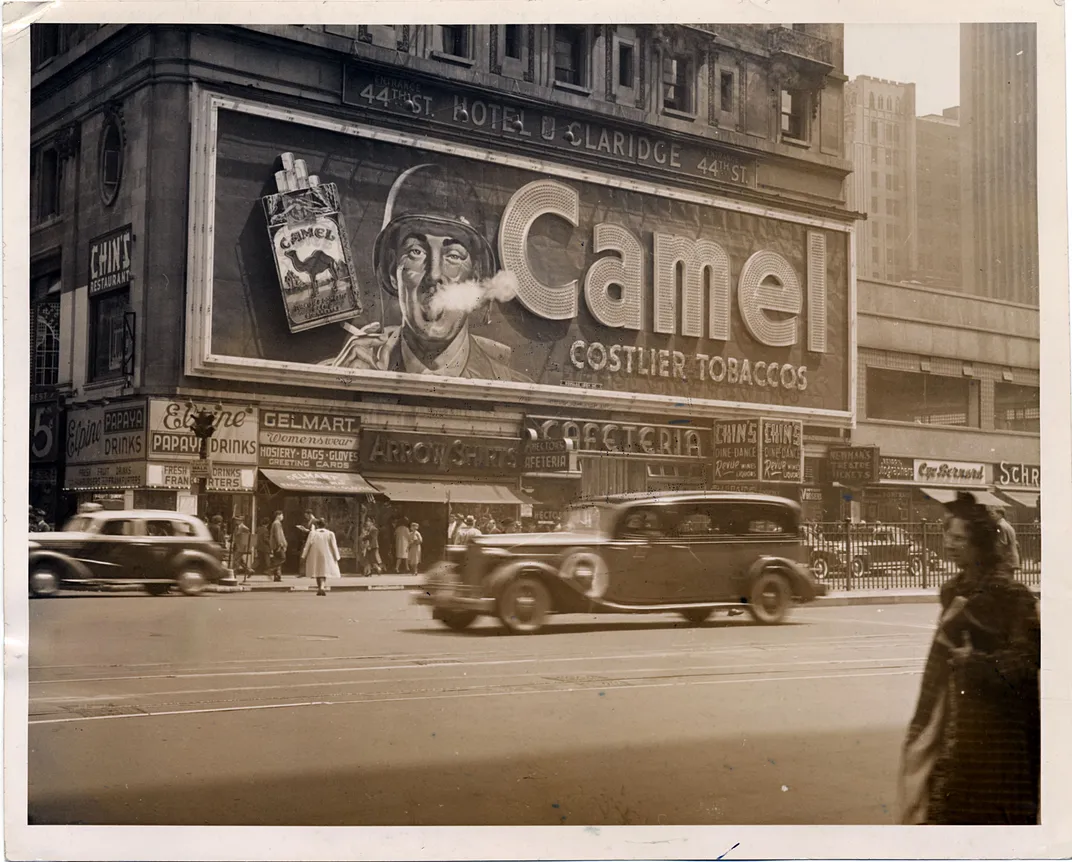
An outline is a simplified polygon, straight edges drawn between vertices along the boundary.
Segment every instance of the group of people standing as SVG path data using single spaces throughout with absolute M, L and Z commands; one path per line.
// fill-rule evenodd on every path
M 421 566 L 424 540 L 419 523 L 411 520 L 403 514 L 398 514 L 389 524 L 389 535 L 393 540 L 393 560 L 395 572 L 417 574 Z M 381 530 L 374 517 L 366 516 L 359 534 L 357 552 L 362 575 L 381 574 L 386 570 L 380 546 Z

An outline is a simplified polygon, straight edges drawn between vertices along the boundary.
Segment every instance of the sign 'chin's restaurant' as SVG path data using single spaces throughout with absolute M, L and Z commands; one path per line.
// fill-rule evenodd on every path
M 194 288 L 188 323 L 188 371 L 241 379 L 422 394 L 432 385 L 445 395 L 520 403 L 571 405 L 580 397 L 606 408 L 678 405 L 700 415 L 735 409 L 846 425 L 851 419 L 852 366 L 849 229 L 837 221 L 778 212 L 716 194 L 618 176 L 612 159 L 591 169 L 567 163 L 573 148 L 535 133 L 527 145 L 540 148 L 541 158 L 519 155 L 483 137 L 466 145 L 288 111 L 203 93 L 194 144 L 213 133 L 213 159 L 199 174 L 216 197 L 195 214 L 191 260 Z M 679 168 L 687 186 L 693 153 L 668 145 L 665 172 Z M 261 198 L 274 180 L 270 208 Z

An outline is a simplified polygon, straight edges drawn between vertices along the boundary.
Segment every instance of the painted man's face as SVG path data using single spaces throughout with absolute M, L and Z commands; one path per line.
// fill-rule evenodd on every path
M 474 276 L 474 262 L 466 245 L 456 237 L 410 234 L 403 239 L 397 253 L 395 274 L 400 306 L 405 326 L 420 348 L 431 351 L 444 348 L 455 338 L 465 325 L 468 316 L 466 311 L 433 308 L 433 298 L 448 285 L 469 280 Z

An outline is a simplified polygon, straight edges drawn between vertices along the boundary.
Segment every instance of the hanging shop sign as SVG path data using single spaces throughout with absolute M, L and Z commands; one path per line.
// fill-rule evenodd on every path
M 873 483 L 880 478 L 880 449 L 876 446 L 847 446 L 845 447 L 830 447 L 827 454 L 829 480 L 848 485 L 857 485 Z
M 218 463 L 256 465 L 258 454 L 258 424 L 256 412 L 246 405 L 198 401 L 151 399 L 149 405 L 148 453 L 150 460 L 184 460 L 200 458 L 200 442 L 190 428 L 194 416 L 203 409 L 216 412 L 215 430 L 209 440 L 208 453 L 210 459 Z
M 114 232 L 90 241 L 89 248 L 89 295 L 92 296 L 125 286 L 131 282 L 131 256 L 133 240 L 132 226 L 128 225 Z
M 577 461 L 572 441 L 567 439 L 529 439 L 522 442 L 522 472 L 527 473 L 575 472 L 577 468 Z
M 978 486 L 986 483 L 986 473 L 984 463 L 949 461 L 937 459 L 914 459 L 914 477 L 919 483 L 947 486 Z
M 803 453 L 803 423 L 799 420 L 787 420 L 763 418 L 759 420 L 760 426 L 760 447 L 759 456 L 761 468 L 761 479 L 766 482 L 799 483 L 803 481 L 804 462 Z
M 535 441 L 571 441 L 579 454 L 598 453 L 649 458 L 653 457 L 705 460 L 711 456 L 712 432 L 708 427 L 698 427 L 688 424 L 669 425 L 613 422 L 538 416 L 527 416 L 523 422 L 524 433 Z
M 201 479 L 205 480 L 205 492 L 210 493 L 246 493 L 254 491 L 256 474 L 254 469 L 229 466 L 196 460 L 179 463 L 148 463 L 145 472 L 145 487 L 189 492 Z
M 1033 490 L 1039 489 L 1041 482 L 1041 465 L 1035 465 L 1002 461 L 993 465 L 995 485 L 1012 488 L 1027 488 Z
M 322 166 L 314 190 L 334 184 L 333 212 L 347 213 L 348 243 L 329 226 L 305 228 L 286 250 L 278 233 L 264 239 L 260 253 L 209 256 L 191 248 L 196 312 L 187 320 L 189 369 L 242 379 L 331 388 L 359 383 L 365 390 L 537 403 L 568 403 L 564 388 L 600 407 L 658 408 L 687 402 L 702 415 L 777 406 L 793 415 L 851 421 L 852 356 L 848 230 L 840 225 L 638 180 L 625 189 L 617 178 L 476 147 L 467 148 L 354 124 L 345 124 L 206 94 L 216 131 L 206 169 L 204 232 L 216 244 L 245 246 L 250 220 L 266 218 L 260 197 L 295 140 L 302 140 L 294 160 Z M 357 291 L 343 322 L 340 296 Z M 440 273 L 434 292 L 426 278 L 432 265 Z M 354 259 L 342 262 L 337 244 L 350 248 Z
M 259 416 L 259 439 L 258 462 L 262 468 L 316 471 L 357 471 L 360 465 L 359 417 L 309 411 L 262 409 Z
M 881 480 L 904 481 L 913 481 L 915 474 L 913 459 L 890 456 L 880 456 L 879 463 L 879 475 Z
M 383 473 L 419 473 L 430 475 L 493 477 L 516 476 L 520 471 L 522 461 L 520 453 L 521 441 L 509 438 L 492 438 L 383 431 L 366 429 L 361 436 L 361 461 L 363 469 Z

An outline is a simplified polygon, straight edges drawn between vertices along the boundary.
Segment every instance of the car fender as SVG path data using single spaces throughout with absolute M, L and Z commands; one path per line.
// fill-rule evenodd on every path
M 532 560 L 518 560 L 495 568 L 485 579 L 484 594 L 498 599 L 502 590 L 509 581 L 522 574 L 534 574 L 542 579 L 554 596 L 561 581 L 558 568 L 542 561 Z
M 800 564 L 787 558 L 770 555 L 758 557 L 749 568 L 746 581 L 749 594 L 753 584 L 760 575 L 767 571 L 775 571 L 783 574 L 788 578 L 794 595 L 806 599 L 814 598 L 816 591 L 810 575 L 805 575 Z
M 38 549 L 30 551 L 28 571 L 32 571 L 36 565 L 47 562 L 58 566 L 62 571 L 64 577 L 70 577 L 74 579 L 92 579 L 93 575 L 89 568 L 83 563 L 59 551 L 44 549 Z
M 191 566 L 202 569 L 213 575 L 220 576 L 223 571 L 223 564 L 208 553 L 194 549 L 184 549 L 171 558 L 169 566 L 172 573 L 176 572 L 184 567 Z

